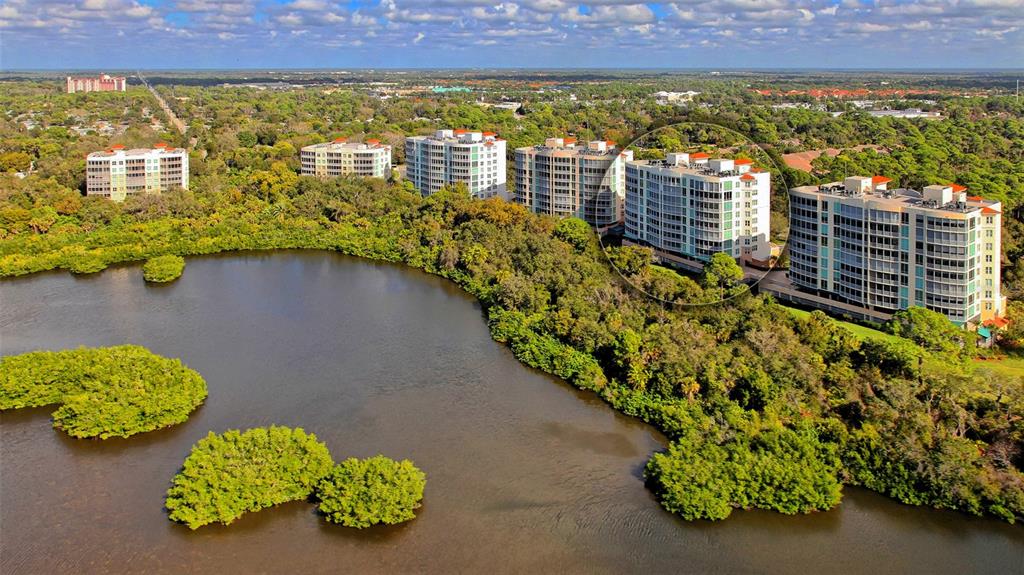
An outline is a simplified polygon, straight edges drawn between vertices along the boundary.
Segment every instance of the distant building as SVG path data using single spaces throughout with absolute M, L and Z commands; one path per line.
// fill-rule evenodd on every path
M 753 168 L 750 159 L 711 159 L 704 153 L 670 153 L 665 160 L 630 161 L 626 165 L 625 237 L 629 242 L 652 247 L 661 259 L 693 268 L 716 253 L 725 253 L 742 260 L 768 261 L 772 255 L 769 237 L 770 221 L 770 173 Z
M 179 188 L 187 189 L 189 182 L 188 152 L 181 148 L 172 149 L 163 144 L 158 144 L 152 149 L 138 149 L 126 150 L 123 145 L 114 146 L 104 151 L 91 153 L 87 156 L 86 179 L 86 189 L 87 195 L 105 196 L 116 201 L 124 200 L 128 195 L 143 193 L 152 194 Z
M 928 119 L 941 119 L 942 115 L 938 112 L 927 112 L 917 108 L 911 108 L 902 110 L 874 110 L 868 111 L 868 114 L 876 118 L 889 117 L 913 119 L 917 118 Z
M 405 143 L 406 177 L 422 195 L 427 196 L 437 192 L 446 185 L 465 183 L 473 197 L 483 199 L 497 196 L 505 198 L 507 194 L 506 179 L 506 142 L 498 137 L 495 133 L 464 130 L 438 130 L 434 135 L 407 137 Z
M 112 91 L 126 91 L 126 86 L 127 82 L 125 77 L 114 77 L 104 74 L 97 77 L 72 77 L 70 76 L 66 78 L 66 93 L 87 92 Z
M 620 151 L 613 142 L 600 141 L 578 144 L 575 138 L 548 138 L 543 145 L 515 149 L 516 187 L 515 200 L 536 213 L 565 217 L 578 217 L 601 231 L 621 222 L 625 189 L 625 161 L 632 159 L 632 151 Z
M 331 142 L 321 143 L 303 147 L 300 153 L 301 175 L 324 177 L 334 177 L 344 175 L 353 175 L 369 177 L 388 178 L 391 173 L 391 146 L 383 145 L 377 140 L 368 140 L 364 143 L 348 142 L 342 137 Z
M 677 92 L 659 91 L 654 94 L 655 99 L 657 104 L 662 105 L 675 105 L 684 104 L 692 101 L 700 92 L 693 91 Z
M 1000 293 L 1000 259 L 1001 203 L 967 195 L 965 187 L 954 185 L 929 185 L 922 191 L 906 189 L 888 190 L 888 177 L 848 177 L 842 182 L 790 189 L 790 282 L 799 289 L 815 295 L 885 314 L 918 305 L 944 314 L 955 323 L 982 323 L 1005 313 L 1006 300 Z

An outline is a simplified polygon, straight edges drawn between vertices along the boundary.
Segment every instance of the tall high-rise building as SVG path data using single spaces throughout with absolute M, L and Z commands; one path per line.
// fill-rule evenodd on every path
M 66 77 L 66 93 L 86 92 L 109 91 L 126 91 L 127 81 L 125 77 L 113 77 L 105 74 L 95 77 Z
M 906 189 L 888 190 L 888 177 L 848 177 L 842 182 L 790 189 L 790 282 L 799 289 L 826 298 L 889 314 L 911 306 L 921 306 L 944 314 L 955 323 L 982 322 L 1004 314 L 1006 301 L 1000 292 L 1000 253 L 1001 203 L 968 195 L 965 187 L 954 185 L 929 185 L 921 191 Z
M 370 139 L 364 143 L 348 142 L 342 137 L 331 142 L 321 143 L 303 147 L 300 152 L 301 174 L 322 177 L 334 177 L 344 175 L 353 175 L 369 177 L 388 178 L 391 174 L 391 146 L 381 144 L 379 140 Z
M 127 195 L 142 193 L 157 193 L 179 188 L 187 189 L 189 184 L 188 152 L 183 148 L 173 149 L 162 143 L 157 145 L 152 149 L 136 149 L 126 150 L 124 146 L 116 145 L 104 151 L 90 153 L 87 157 L 86 176 L 86 194 L 105 196 L 117 201 L 123 200 Z
M 621 222 L 625 188 L 625 162 L 632 159 L 632 151 L 620 151 L 613 142 L 597 141 L 580 144 L 573 138 L 548 138 L 544 145 L 516 148 L 515 153 L 516 182 L 515 200 L 537 213 L 566 217 L 578 217 L 601 231 Z
M 506 198 L 506 142 L 497 137 L 495 133 L 464 130 L 438 130 L 434 135 L 407 137 L 405 143 L 406 177 L 422 195 L 428 196 L 440 190 L 444 186 L 464 182 L 474 198 L 484 199 L 496 196 Z
M 661 259 L 693 267 L 695 262 L 707 261 L 714 253 L 726 253 L 738 259 L 767 261 L 771 256 L 770 229 L 770 173 L 753 168 L 750 159 L 712 159 L 705 153 L 669 153 L 666 159 L 626 162 L 625 235 L 626 241 L 652 247 Z

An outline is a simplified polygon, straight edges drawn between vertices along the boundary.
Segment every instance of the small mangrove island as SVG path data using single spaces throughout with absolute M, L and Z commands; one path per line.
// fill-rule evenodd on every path
M 219 435 L 212 432 L 195 444 L 167 493 L 166 506 L 171 520 L 186 524 L 193 530 L 211 523 L 229 524 L 243 515 L 282 503 L 316 497 L 320 510 L 330 522 L 361 528 L 379 524 L 396 524 L 413 518 L 423 496 L 426 476 L 408 460 L 395 461 L 380 455 L 363 460 L 351 458 L 334 467 L 327 445 L 300 428 L 271 426 L 243 431 L 231 430 Z
M 272 426 L 268 428 L 256 428 L 245 431 L 231 430 L 219 435 L 212 432 L 195 444 L 167 493 L 166 504 L 170 519 L 187 524 L 192 530 L 214 522 L 229 524 L 247 512 L 256 511 L 282 503 L 304 499 L 311 494 L 318 481 L 330 471 L 333 463 L 328 448 L 313 435 L 299 428 Z
M 185 261 L 183 257 L 177 255 L 169 254 L 151 258 L 145 262 L 142 268 L 143 277 L 147 282 L 160 283 L 170 282 L 179 278 L 182 274 L 185 267 Z
M 420 507 L 426 482 L 425 474 L 408 460 L 397 461 L 380 455 L 364 459 L 350 458 L 335 466 L 327 476 L 322 479 L 317 487 L 316 495 L 319 500 L 319 510 L 329 522 L 357 528 L 364 528 L 379 524 L 398 524 L 415 518 L 415 510 Z
M 53 414 L 53 426 L 77 438 L 97 437 L 103 439 L 111 437 L 125 437 L 181 423 L 208 397 L 206 383 L 197 372 L 187 367 L 179 360 L 159 356 L 140 346 L 122 345 L 102 348 L 84 348 L 60 351 L 38 351 L 0 358 L 0 410 L 51 405 L 61 405 Z

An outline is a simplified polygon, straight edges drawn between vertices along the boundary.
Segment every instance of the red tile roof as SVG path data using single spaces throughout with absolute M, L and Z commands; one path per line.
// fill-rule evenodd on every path
M 374 145 L 380 143 L 380 140 L 376 139 L 370 139 L 366 140 L 367 145 L 368 144 Z
M 1011 322 L 1007 319 L 1003 317 L 997 317 L 984 321 L 983 325 L 990 327 L 1001 328 L 1008 326 Z
M 753 159 L 743 158 L 739 158 L 741 159 L 736 159 L 734 162 L 735 165 L 748 165 L 753 163 Z
M 748 173 L 741 175 L 739 179 L 747 181 L 751 180 L 756 180 L 756 178 L 752 175 Z
M 873 176 L 872 179 L 872 184 L 875 185 L 891 182 L 891 178 L 889 178 L 882 176 Z
M 967 190 L 967 188 L 968 187 L 953 183 L 950 185 L 954 193 L 958 193 Z
M 487 131 L 482 133 L 482 135 L 486 137 L 489 136 L 495 136 L 498 135 L 494 132 L 490 131 Z
M 987 215 L 993 215 L 1000 214 L 1000 212 L 999 211 L 989 207 L 983 207 L 982 210 L 982 214 Z
M 710 158 L 710 155 L 706 153 L 698 152 L 699 153 L 690 154 L 690 158 L 693 159 L 705 159 Z
M 347 141 L 347 138 L 341 137 L 340 137 L 333 140 L 334 143 L 343 143 Z
M 983 201 L 983 198 L 980 196 L 967 196 L 967 200 L 970 201 L 976 202 Z

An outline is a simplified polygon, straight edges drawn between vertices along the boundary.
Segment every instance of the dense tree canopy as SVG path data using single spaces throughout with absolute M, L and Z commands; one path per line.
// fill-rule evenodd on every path
M 319 511 L 331 522 L 351 527 L 364 528 L 377 524 L 396 524 L 413 519 L 422 499 L 426 481 L 425 475 L 408 460 L 397 461 L 379 455 L 365 459 L 349 458 L 337 465 L 321 480 L 316 489 L 316 496 L 319 501 Z
M 157 256 L 146 261 L 142 268 L 143 276 L 146 281 L 160 283 L 172 281 L 181 276 L 184 270 L 185 264 L 185 260 L 180 256 L 170 254 L 161 256 Z
M 167 492 L 166 506 L 170 519 L 184 523 L 193 529 L 215 522 L 229 524 L 244 514 L 289 501 L 305 499 L 311 494 L 318 481 L 331 470 L 332 460 L 327 447 L 312 434 L 307 434 L 300 428 L 273 426 L 267 428 L 255 428 L 242 432 L 231 430 L 221 434 L 210 433 L 194 445 L 181 470 L 174 478 L 172 487 Z
M 0 358 L 0 410 L 57 404 L 61 405 L 53 414 L 54 426 L 75 437 L 126 437 L 184 422 L 190 414 L 207 396 L 206 384 L 199 374 L 183 365 L 179 360 L 160 357 L 139 346 L 124 345 L 105 348 L 83 348 L 58 352 L 40 351 Z

